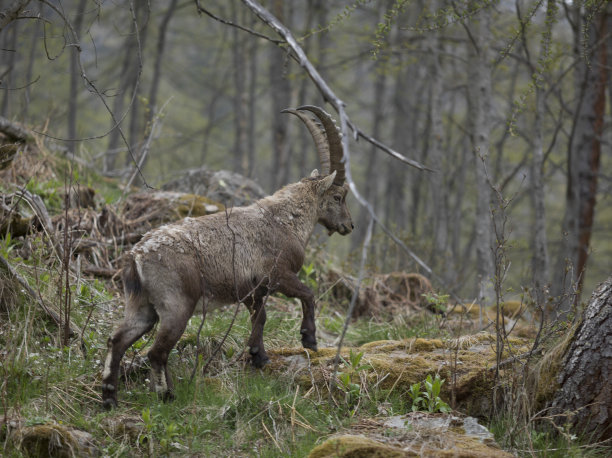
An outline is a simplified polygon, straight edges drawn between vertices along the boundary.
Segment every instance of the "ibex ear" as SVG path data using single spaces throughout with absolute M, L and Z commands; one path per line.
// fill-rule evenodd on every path
M 318 169 L 315 169 L 311 172 L 310 177 L 313 178 L 317 177 L 319 176 L 319 172 Z
M 319 195 L 323 195 L 330 187 L 332 185 L 336 175 L 336 171 L 335 171 L 329 175 L 326 176 L 320 180 L 319 185 L 319 190 L 318 188 Z

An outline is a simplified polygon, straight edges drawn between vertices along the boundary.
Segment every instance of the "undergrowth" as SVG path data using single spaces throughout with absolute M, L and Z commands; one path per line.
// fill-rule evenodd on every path
M 329 436 L 367 418 L 404 414 L 417 410 L 433 413 L 450 411 L 448 400 L 440 397 L 443 380 L 435 373 L 408 387 L 373 385 L 365 372 L 370 368 L 359 350 L 351 350 L 344 359 L 331 396 L 328 391 L 304 388 L 287 373 L 253 369 L 248 363 L 246 345 L 251 329 L 250 318 L 245 308 L 240 310 L 227 339 L 221 341 L 232 320 L 234 306 L 209 313 L 199 333 L 201 317 L 196 313 L 176 348 L 172 350 L 168 366 L 174 379 L 176 400 L 163 404 L 148 389 L 148 367 L 143 356 L 151 345 L 155 329 L 135 343 L 127 352 L 119 392 L 119 408 L 111 412 L 102 412 L 100 396 L 101 371 L 106 352 L 106 343 L 115 322 L 122 318 L 122 294 L 114 280 L 102 281 L 83 277 L 77 269 L 67 269 L 53 244 L 43 235 L 30 235 L 27 239 L 13 240 L 9 234 L 0 234 L 0 253 L 35 292 L 31 295 L 0 267 L 0 455 L 10 457 L 23 456 L 10 434 L 15 425 L 43 425 L 50 422 L 74 426 L 90 433 L 103 456 L 304 456 Z M 521 456 L 606 456 L 601 448 L 585 446 L 589 438 L 577 438 L 564 431 L 547 429 L 534 420 L 518 425 L 510 410 L 508 416 L 497 415 L 490 426 L 499 444 Z M 446 317 L 427 312 L 358 318 L 352 322 L 342 344 L 354 348 L 373 341 L 406 339 L 415 337 L 447 339 L 460 336 L 442 324 Z M 268 349 L 300 348 L 301 302 L 277 296 L 268 301 L 265 340 Z M 346 310 L 327 304 L 324 291 L 319 291 L 319 273 L 330 266 L 315 251 L 313 262 L 302 267 L 300 278 L 321 296 L 318 302 L 316 321 L 320 348 L 336 346 L 344 325 Z M 28 181 L 27 190 L 43 197 L 49 211 L 61 208 L 60 180 L 44 182 Z M 62 310 L 68 310 L 75 335 L 64 345 Z M 56 307 L 60 323 L 53 321 L 40 305 L 69 303 L 69 308 Z M 109 183 L 101 199 L 108 202 L 118 197 L 118 188 Z M 428 298 L 438 312 L 444 312 L 445 295 Z M 92 176 L 79 177 L 88 183 Z M 448 376 L 447 387 L 454 383 Z
M 196 313 L 179 343 L 170 356 L 169 365 L 175 384 L 176 399 L 171 403 L 160 402 L 148 389 L 148 368 L 142 357 L 150 346 L 155 329 L 135 343 L 128 351 L 124 360 L 131 369 L 122 378 L 119 394 L 119 408 L 111 412 L 101 411 L 99 389 L 107 339 L 123 308 L 121 295 L 112 283 L 74 277 L 70 284 L 72 305 L 71 319 L 81 332 L 64 347 L 59 327 L 43 313 L 39 305 L 16 288 L 12 292 L 12 304 L 2 308 L 0 327 L 0 403 L 4 420 L 0 436 L 3 456 L 22 456 L 7 432 L 6 423 L 14 419 L 28 426 L 50 422 L 71 425 L 91 433 L 104 456 L 171 456 L 197 454 L 205 456 L 303 456 L 333 433 L 341 431 L 363 418 L 405 414 L 415 410 L 448 411 L 447 399 L 440 398 L 441 378 L 436 374 L 409 388 L 371 386 L 365 375 L 367 365 L 359 351 L 352 352 L 343 361 L 344 370 L 338 377 L 338 393 L 331 399 L 323 392 L 304 389 L 287 374 L 254 369 L 248 364 L 246 346 L 250 330 L 250 318 L 245 308 L 240 309 L 229 336 L 220 348 L 221 339 L 231 322 L 234 306 L 210 312 L 198 336 L 201 317 Z M 425 313 L 388 317 L 361 317 L 351 324 L 343 345 L 353 347 L 379 340 L 399 340 L 415 337 L 450 338 L 450 332 L 440 327 L 441 316 Z M 20 242 L 4 238 L 1 245 L 3 257 L 7 255 L 44 301 L 54 302 L 63 291 L 60 262 L 54 258 L 50 247 L 42 239 L 32 238 L 29 260 L 19 258 Z M 515 432 L 511 448 L 521 456 L 603 456 L 600 451 L 585 449 L 577 438 L 545 432 L 531 423 L 524 431 Z M 282 298 L 270 298 L 265 339 L 268 348 L 300 347 L 301 306 L 299 301 Z M 341 312 L 322 302 L 318 308 L 317 319 L 320 347 L 334 346 L 345 320 Z M 511 418 L 501 418 L 490 426 L 502 445 L 513 427 Z M 206 374 L 201 369 L 210 357 L 212 361 Z M 191 375 L 197 360 L 199 368 L 193 381 Z
M 196 343 L 199 339 L 202 360 L 212 356 L 231 321 L 232 309 L 210 312 L 198 337 L 197 332 L 201 318 L 197 314 L 191 319 L 183 338 L 171 354 L 169 364 L 175 381 L 176 399 L 171 403 L 162 403 L 147 389 L 148 372 L 140 357 L 151 344 L 151 335 L 146 335 L 129 349 L 124 360 L 138 366 L 126 375 L 120 386 L 120 407 L 111 413 L 103 412 L 100 407 L 99 386 L 107 339 L 114 321 L 121 317 L 122 309 L 120 298 L 98 281 L 82 279 L 74 286 L 72 320 L 81 327 L 82 334 L 71 339 L 69 346 L 62 346 L 59 328 L 43 314 L 36 303 L 21 296 L 2 317 L 0 344 L 3 353 L 0 365 L 1 402 L 5 419 L 18 419 L 25 425 L 43 424 L 50 421 L 71 425 L 91 433 L 105 455 L 112 456 L 196 454 L 211 455 L 304 456 L 328 435 L 350 424 L 356 417 L 378 415 L 382 404 L 388 412 L 399 414 L 410 411 L 410 405 L 400 391 L 372 389 L 357 393 L 353 399 L 330 403 L 327 397 L 313 391 L 308 392 L 286 376 L 253 369 L 247 364 L 245 346 L 250 330 L 250 318 L 245 309 L 240 311 L 229 337 L 214 358 L 207 374 L 198 373 L 190 384 L 190 376 L 197 357 Z M 269 349 L 278 346 L 299 346 L 301 309 L 297 301 L 273 299 L 269 305 L 266 340 Z M 356 322 L 346 341 L 349 346 L 386 338 L 407 338 L 418 332 L 403 320 L 385 324 L 363 319 Z M 43 269 L 13 258 L 20 267 L 20 273 L 37 286 L 41 297 L 56 298 L 57 272 L 53 266 Z M 328 334 L 326 347 L 338 332 L 335 313 L 324 308 L 317 318 L 317 325 Z M 3 456 L 21 456 L 4 427 L 1 433 Z M 119 433 L 114 423 L 126 418 L 133 419 L 135 432 L 124 428 Z

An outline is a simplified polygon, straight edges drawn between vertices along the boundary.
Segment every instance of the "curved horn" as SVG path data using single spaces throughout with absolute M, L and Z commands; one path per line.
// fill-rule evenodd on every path
M 342 161 L 343 157 L 343 150 L 341 136 L 331 115 L 326 112 L 322 109 L 316 106 L 308 105 L 297 107 L 297 110 L 306 110 L 315 114 L 320 120 L 325 130 L 330 153 L 331 171 L 336 171 L 337 173 L 333 183 L 340 186 L 344 185 L 345 177 L 345 166 Z
M 310 133 L 315 143 L 320 162 L 322 175 L 328 175 L 330 172 L 330 154 L 328 142 L 324 134 L 314 120 L 304 113 L 301 112 L 294 109 L 283 109 L 281 113 L 290 113 L 295 115 L 304 122 Z

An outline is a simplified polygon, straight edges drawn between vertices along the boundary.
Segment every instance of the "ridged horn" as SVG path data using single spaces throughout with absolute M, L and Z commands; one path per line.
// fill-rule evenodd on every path
M 325 135 L 316 122 L 305 113 L 292 109 L 283 109 L 281 113 L 289 113 L 293 114 L 303 121 L 310 133 L 314 141 L 319 157 L 321 168 L 321 175 L 328 175 L 330 172 L 330 154 L 328 141 Z
M 343 186 L 345 179 L 345 169 L 343 161 L 342 163 L 343 153 L 342 140 L 335 123 L 330 114 L 329 114 L 319 107 L 310 105 L 305 105 L 297 108 L 297 110 L 305 110 L 314 113 L 320 120 L 325 130 L 329 151 L 331 166 L 330 170 L 332 173 L 335 169 L 337 173 L 333 183 L 336 185 Z

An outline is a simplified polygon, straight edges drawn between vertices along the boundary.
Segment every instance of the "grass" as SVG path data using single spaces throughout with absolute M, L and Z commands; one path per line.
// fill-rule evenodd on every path
M 49 422 L 70 425 L 91 433 L 103 456 L 176 456 L 187 455 L 216 456 L 305 456 L 326 438 L 362 419 L 382 415 L 400 415 L 411 411 L 412 403 L 406 392 L 369 387 L 360 376 L 358 365 L 346 381 L 346 396 L 337 396 L 331 400 L 325 393 L 300 387 L 289 375 L 253 369 L 247 362 L 246 344 L 250 331 L 250 318 L 244 307 L 239 310 L 231 332 L 204 375 L 200 369 L 219 345 L 232 320 L 234 306 L 209 313 L 199 338 L 202 357 L 194 381 L 190 381 L 197 356 L 199 316 L 193 316 L 181 340 L 170 356 L 169 367 L 174 378 L 176 399 L 171 403 L 162 403 L 148 389 L 148 370 L 134 370 L 120 384 L 118 409 L 108 413 L 101 410 L 100 391 L 102 365 L 106 352 L 106 341 L 122 312 L 121 294 L 111 284 L 70 275 L 71 318 L 81 333 L 64 346 L 57 326 L 47 318 L 36 303 L 5 277 L 0 276 L 0 418 L 19 421 L 26 425 L 37 425 Z M 500 444 L 522 456 L 606 456 L 600 448 L 583 446 L 586 442 L 565 434 L 555 434 L 531 422 L 517 431 L 514 419 L 498 418 L 490 426 Z M 19 257 L 22 242 L 6 237 L 0 240 L 0 251 L 46 302 L 59 304 L 66 294 L 61 265 L 48 243 L 40 237 L 29 238 L 30 256 L 25 260 Z M 343 344 L 355 347 L 378 340 L 398 340 L 414 337 L 451 338 L 451 334 L 440 327 L 440 315 L 422 314 L 357 319 L 351 323 Z M 298 301 L 276 296 L 269 301 L 265 338 L 267 348 L 300 347 L 301 305 Z M 332 308 L 322 301 L 316 310 L 320 347 L 335 345 L 344 325 L 345 311 Z M 7 432 L 5 421 L 0 421 L 0 455 L 10 457 L 23 456 Z M 139 361 L 151 344 L 151 335 L 145 335 L 126 354 L 124 361 Z M 304 278 L 316 283 L 311 267 Z
M 306 396 L 301 388 L 285 377 L 253 369 L 240 357 L 250 330 L 249 317 L 245 310 L 240 312 L 230 336 L 212 367 L 212 374 L 203 375 L 199 372 L 193 383 L 188 383 L 195 360 L 195 335 L 200 319 L 193 317 L 183 340 L 171 354 L 170 365 L 176 385 L 175 402 L 164 404 L 148 391 L 146 370 L 132 374 L 120 387 L 120 407 L 111 413 L 101 412 L 98 394 L 99 377 L 105 352 L 105 341 L 112 327 L 96 313 L 85 331 L 86 348 L 83 352 L 75 340 L 69 347 L 58 348 L 55 343 L 58 331 L 51 325 L 36 327 L 42 318 L 34 305 L 13 308 L 0 336 L 0 341 L 6 353 L 0 368 L 4 414 L 17 415 L 32 424 L 49 420 L 60 421 L 89 431 L 103 448 L 103 453 L 110 456 L 179 454 L 183 451 L 205 455 L 222 455 L 305 456 L 323 437 L 351 421 L 351 415 L 311 393 Z M 274 341 L 289 345 L 299 345 L 299 329 L 301 310 L 297 307 L 270 307 L 267 334 Z M 227 328 L 232 312 L 227 310 L 210 314 L 203 328 L 201 340 L 205 349 L 215 348 Z M 106 420 L 123 416 L 136 418 L 143 429 L 134 438 L 125 433 L 113 435 Z M 362 406 L 362 412 L 375 414 L 378 401 L 387 393 L 374 393 Z M 151 341 L 146 336 L 129 350 L 124 361 L 128 361 L 147 348 Z M 18 456 L 19 452 L 11 448 L 11 441 L 5 441 L 5 456 Z M 397 412 L 404 411 L 402 400 L 391 396 Z M 83 315 L 88 309 L 76 310 L 75 315 Z M 83 322 L 85 317 L 79 316 L 74 321 Z

